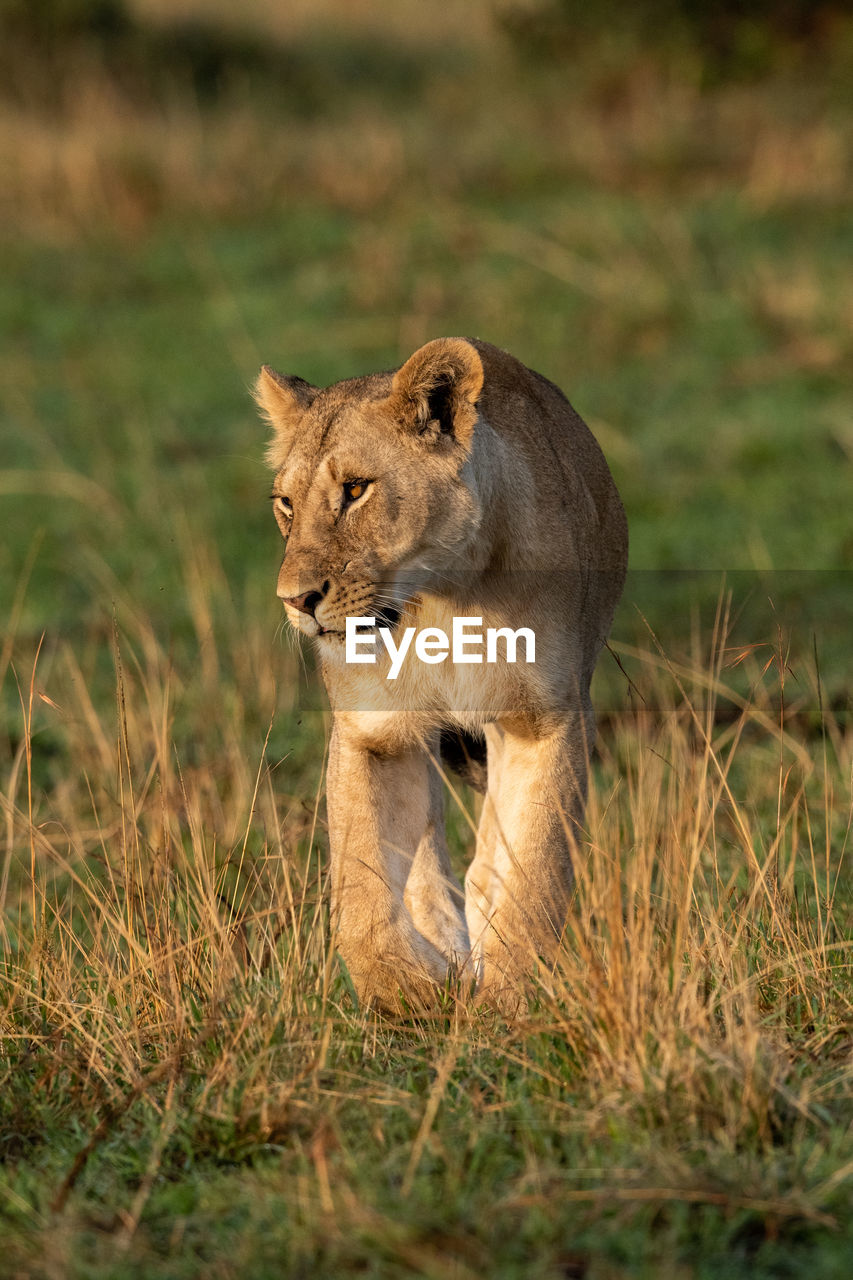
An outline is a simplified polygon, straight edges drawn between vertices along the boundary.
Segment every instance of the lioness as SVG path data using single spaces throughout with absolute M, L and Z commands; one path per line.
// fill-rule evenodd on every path
M 430 1006 L 450 974 L 466 974 L 503 1007 L 514 1005 L 537 961 L 552 961 L 565 919 L 572 882 L 571 851 L 583 816 L 594 721 L 588 686 L 625 580 L 628 532 L 624 510 L 601 450 L 587 427 L 556 386 L 503 351 L 477 339 L 443 338 L 427 343 L 396 370 L 317 387 L 264 366 L 254 391 L 274 434 L 269 448 L 275 516 L 287 544 L 276 587 L 292 627 L 314 640 L 334 716 L 327 779 L 333 918 L 339 948 L 361 1000 L 389 1009 Z M 405 626 L 439 628 L 449 635 L 459 616 L 481 620 L 484 627 L 531 628 L 536 636 L 536 663 L 456 664 L 409 660 L 391 681 L 382 644 L 373 665 L 346 662 L 346 617 L 371 617 L 392 636 Z M 444 832 L 441 751 L 449 742 L 474 773 L 485 737 L 487 777 L 475 853 L 461 889 L 452 872 Z

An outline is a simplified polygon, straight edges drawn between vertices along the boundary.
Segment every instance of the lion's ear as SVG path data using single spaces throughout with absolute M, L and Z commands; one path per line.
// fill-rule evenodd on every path
M 435 441 L 442 436 L 451 436 L 464 446 L 469 444 L 477 418 L 477 403 L 483 384 L 484 373 L 479 353 L 470 341 L 459 338 L 445 338 L 432 341 L 415 352 L 395 374 L 388 404 L 405 427 Z
M 263 365 L 253 391 L 254 398 L 263 416 L 274 430 L 275 436 L 270 448 L 271 454 L 280 450 L 280 445 L 288 445 L 301 418 L 318 393 L 318 389 L 299 377 L 282 375 L 267 365 Z

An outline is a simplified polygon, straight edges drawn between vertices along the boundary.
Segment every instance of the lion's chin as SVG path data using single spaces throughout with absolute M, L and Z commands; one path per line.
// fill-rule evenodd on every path
M 294 610 L 285 605 L 285 614 L 292 629 L 298 634 L 310 638 L 315 638 L 324 631 L 322 624 L 311 615 Z

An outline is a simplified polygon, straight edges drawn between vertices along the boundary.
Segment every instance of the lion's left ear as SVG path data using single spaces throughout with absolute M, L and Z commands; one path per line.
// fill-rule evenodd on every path
M 442 338 L 430 342 L 415 352 L 395 374 L 388 404 L 405 428 L 416 431 L 419 435 L 436 440 L 442 436 L 451 436 L 464 446 L 469 446 L 478 414 L 477 401 L 482 389 L 484 375 L 481 357 L 472 342 L 461 338 Z

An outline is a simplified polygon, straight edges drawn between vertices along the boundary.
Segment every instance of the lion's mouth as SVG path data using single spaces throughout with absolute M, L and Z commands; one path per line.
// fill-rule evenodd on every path
M 375 618 L 375 629 L 386 628 L 392 631 L 396 629 L 401 617 L 400 610 L 392 606 L 384 606 L 376 609 L 372 616 Z M 314 633 L 316 637 L 336 636 L 343 637 L 346 629 L 318 624 L 318 630 Z
M 315 615 L 303 615 L 293 616 L 288 609 L 288 618 L 295 629 L 310 638 L 344 639 L 346 632 L 346 622 L 342 618 L 326 621 Z M 381 604 L 365 605 L 358 618 L 371 617 L 375 619 L 374 626 L 375 631 L 385 628 L 393 632 L 401 621 L 402 609 L 391 602 Z
M 397 607 L 387 605 L 380 607 L 374 607 L 372 615 L 375 619 L 375 631 L 385 628 L 393 632 L 400 622 L 401 612 Z M 315 619 L 317 623 L 317 629 L 313 634 L 314 639 L 344 640 L 346 633 L 345 628 L 324 625 Z

